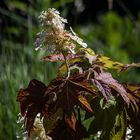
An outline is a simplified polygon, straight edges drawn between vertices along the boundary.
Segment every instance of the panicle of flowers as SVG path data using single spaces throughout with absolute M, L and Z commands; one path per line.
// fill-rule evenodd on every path
M 25 128 L 24 124 L 25 120 L 25 116 L 24 118 L 20 113 L 18 115 L 17 124 L 19 124 L 20 128 L 20 130 L 17 134 L 17 139 L 28 140 L 28 133 Z
M 81 46 L 85 48 L 87 47 L 87 44 L 84 42 L 82 41 L 84 40 L 79 37 L 78 36 L 73 30 L 70 26 L 70 31 L 72 32 L 68 34 L 71 39 Z
M 42 30 L 39 34 L 38 32 L 38 37 L 35 42 L 36 50 L 41 49 L 42 49 L 42 45 L 43 46 L 48 49 L 51 53 L 58 52 L 56 53 L 60 53 L 63 51 L 72 52 L 70 53 L 75 53 L 75 48 L 78 46 L 82 47 L 86 47 L 87 45 L 88 44 L 84 43 L 82 39 L 77 36 L 72 30 L 69 31 L 65 30 L 65 23 L 67 23 L 67 20 L 61 17 L 59 12 L 53 8 L 51 8 L 47 10 L 49 11 L 43 11 L 39 17 L 39 19 L 42 25 Z
M 34 127 L 32 131 L 32 136 L 31 136 L 33 140 L 52 140 L 52 138 L 50 138 L 50 137 L 46 135 L 45 129 L 43 125 L 43 117 L 41 120 L 40 115 L 41 114 L 37 114 L 36 119 L 35 117 Z
M 53 8 L 49 8 L 48 11 L 42 11 L 40 16 L 39 17 L 40 22 L 41 22 L 43 27 L 45 27 L 50 26 L 58 29 L 63 30 L 65 25 L 63 24 L 68 22 L 67 21 L 67 20 L 61 17 L 59 12 Z
M 36 140 L 52 140 L 48 135 L 47 137 L 43 124 L 43 119 L 44 118 L 40 119 L 40 114 L 37 114 L 36 118 L 35 119 L 34 126 L 32 130 L 32 132 L 31 139 Z M 25 124 L 26 120 L 25 122 L 25 117 L 24 117 L 20 114 L 19 113 L 17 123 L 21 126 L 20 130 L 17 135 L 17 139 L 25 140 L 29 140 L 28 133 L 25 128 Z

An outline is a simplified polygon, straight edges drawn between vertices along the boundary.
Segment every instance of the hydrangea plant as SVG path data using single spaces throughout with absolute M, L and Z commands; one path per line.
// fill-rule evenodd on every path
M 42 60 L 48 62 L 59 62 L 61 64 L 57 72 L 57 77 L 54 79 L 47 85 L 35 79 L 31 80 L 27 88 L 20 89 L 17 96 L 17 100 L 20 104 L 21 113 L 20 113 L 18 122 L 21 126 L 21 131 L 18 137 L 23 139 L 50 140 L 83 140 L 81 139 L 120 140 L 129 139 L 134 136 L 139 137 L 140 123 L 139 119 L 140 115 L 140 84 L 123 84 L 116 80 L 108 70 L 111 69 L 118 73 L 122 72 L 132 67 L 139 67 L 140 63 L 124 64 L 112 60 L 105 56 L 97 54 L 90 48 L 87 47 L 87 45 L 72 29 L 66 30 L 65 25 L 68 21 L 61 17 L 58 11 L 52 8 L 47 11 L 43 11 L 39 17 L 42 27 L 42 29 L 35 42 L 35 50 L 40 51 L 44 49 L 50 53 L 48 55 L 43 57 Z

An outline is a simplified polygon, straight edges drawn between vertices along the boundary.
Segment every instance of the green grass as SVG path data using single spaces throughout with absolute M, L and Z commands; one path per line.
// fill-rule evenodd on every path
M 44 53 L 40 52 L 36 52 L 32 46 L 23 45 L 10 42 L 7 41 L 5 44 L 3 40 L 3 47 L 2 52 L 0 56 L 0 85 L 0 121 L 0 140 L 4 140 L 8 139 L 11 140 L 15 140 L 16 138 L 16 132 L 18 132 L 19 128 L 16 122 L 17 118 L 17 114 L 19 113 L 19 104 L 20 103 L 16 102 L 16 97 L 18 92 L 20 88 L 27 87 L 28 84 L 31 79 L 35 78 L 46 83 L 46 84 L 54 77 L 55 77 L 57 65 L 44 62 L 40 61 L 41 55 L 42 57 Z

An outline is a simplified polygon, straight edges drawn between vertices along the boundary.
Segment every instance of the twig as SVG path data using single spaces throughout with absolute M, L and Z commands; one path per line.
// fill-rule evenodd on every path
M 62 52 L 65 62 L 67 70 L 67 79 L 68 79 L 70 75 L 70 72 L 69 65 L 65 54 L 62 50 Z

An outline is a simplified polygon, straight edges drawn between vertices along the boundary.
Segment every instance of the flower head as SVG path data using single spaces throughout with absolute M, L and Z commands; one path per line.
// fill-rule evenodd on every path
M 38 35 L 38 37 L 35 42 L 36 50 L 40 49 L 43 47 L 41 46 L 47 47 L 47 48 L 51 53 L 55 52 L 60 53 L 63 51 L 69 52 L 71 53 L 75 53 L 75 50 L 77 46 L 84 47 L 88 46 L 84 43 L 82 39 L 77 36 L 72 30 L 69 31 L 65 30 L 65 23 L 67 23 L 67 20 L 61 17 L 58 11 L 53 8 L 51 10 L 51 8 L 47 10 L 49 11 L 43 11 L 39 17 L 41 23 L 43 28 L 41 32 Z
M 65 25 L 63 24 L 67 23 L 67 20 L 61 17 L 59 12 L 53 8 L 49 8 L 48 11 L 44 11 L 40 13 L 42 14 L 39 16 L 40 21 L 44 27 L 49 26 L 54 27 L 61 30 L 62 29 L 63 30 Z
M 32 135 L 30 137 L 31 139 L 38 140 L 53 140 L 48 136 L 46 134 L 45 129 L 43 125 L 43 117 L 41 120 L 40 115 L 41 114 L 37 114 L 36 118 L 35 119 L 34 126 L 32 130 Z M 29 139 L 27 130 L 25 129 L 25 125 L 26 121 L 25 117 L 24 117 L 20 114 L 19 113 L 17 123 L 20 124 L 21 127 L 20 131 L 17 135 L 17 139 L 27 140 Z

